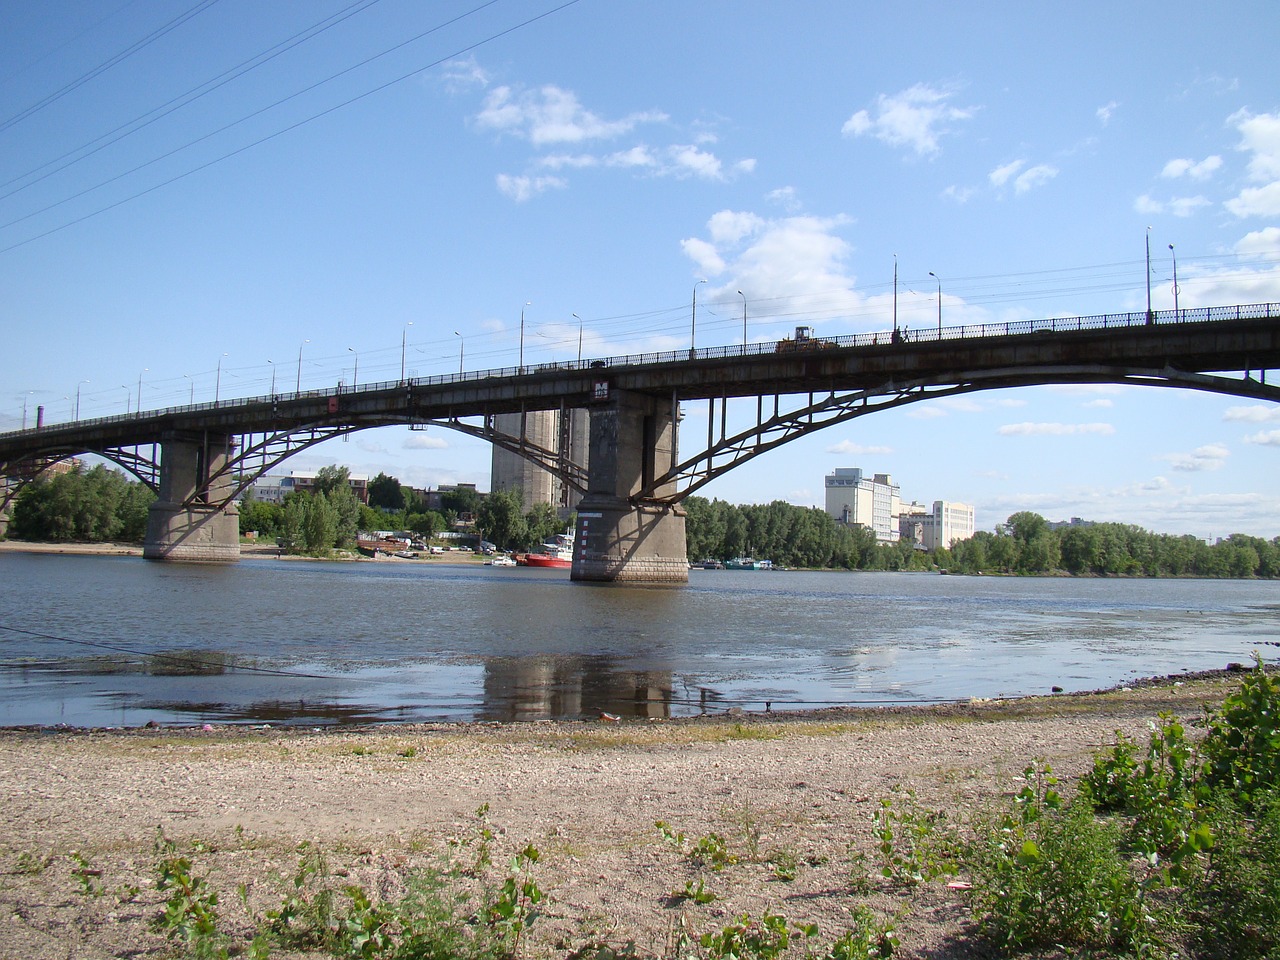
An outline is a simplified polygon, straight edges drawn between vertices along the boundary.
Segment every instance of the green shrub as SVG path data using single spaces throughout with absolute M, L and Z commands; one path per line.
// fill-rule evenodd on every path
M 975 906 L 985 932 L 1006 950 L 1057 945 L 1070 948 L 1115 947 L 1128 950 L 1145 937 L 1146 912 L 1141 890 L 1118 846 L 1121 838 L 1119 828 L 1096 819 L 1091 804 L 1080 800 L 1063 805 L 1046 770 L 1027 769 L 1027 785 L 1015 801 L 1014 809 L 977 828 L 967 859 L 973 883 Z
M 1260 960 L 1280 957 L 1280 791 L 1253 795 L 1255 814 L 1252 820 L 1240 806 L 1228 800 L 1216 803 L 1212 816 L 1216 840 L 1207 869 L 1187 890 L 1186 899 L 1197 928 L 1195 939 L 1201 956 L 1230 957 L 1234 960 Z
M 1244 677 L 1238 690 L 1227 696 L 1220 711 L 1211 718 L 1202 749 L 1205 761 L 1205 781 L 1211 789 L 1227 789 L 1249 807 L 1255 794 L 1264 794 L 1280 787 L 1280 679 L 1266 672 L 1261 656 L 1255 654 L 1256 667 Z

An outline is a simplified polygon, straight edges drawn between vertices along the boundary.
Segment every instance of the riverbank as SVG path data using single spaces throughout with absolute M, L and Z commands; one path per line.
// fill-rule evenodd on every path
M 681 721 L 381 726 L 363 729 L 184 728 L 117 731 L 0 730 L 0 873 L 0 955 L 34 959 L 172 955 L 165 939 L 148 928 L 165 900 L 156 890 L 154 841 L 161 831 L 220 895 L 220 928 L 240 938 L 253 927 L 236 887 L 245 884 L 248 909 L 259 915 L 291 891 L 303 842 L 323 853 L 332 882 L 393 896 L 410 870 L 461 858 L 471 862 L 483 844 L 500 872 L 510 856 L 530 842 L 542 854 L 533 872 L 547 899 L 523 953 L 561 958 L 588 939 L 636 943 L 641 952 L 663 955 L 680 931 L 718 930 L 742 914 L 773 910 L 794 922 L 817 923 L 826 943 L 849 925 L 849 909 L 864 903 L 883 918 L 899 915 L 900 956 L 946 960 L 991 956 L 975 937 L 965 893 L 940 881 L 902 892 L 879 877 L 873 816 L 884 798 L 907 810 L 909 790 L 922 808 L 963 818 L 1018 790 L 1021 770 L 1038 757 L 1069 782 L 1119 730 L 1145 743 L 1149 725 L 1163 712 L 1192 723 L 1235 685 L 1231 674 L 1214 674 L 1146 682 L 1107 692 L 932 707 L 693 718 Z M 698 864 L 688 848 L 714 833 L 728 854 L 720 870 Z M 702 905 L 676 895 L 698 881 L 718 898 Z M 687 838 L 683 850 L 661 836 L 659 819 Z M 273 958 L 309 956 L 276 948 Z

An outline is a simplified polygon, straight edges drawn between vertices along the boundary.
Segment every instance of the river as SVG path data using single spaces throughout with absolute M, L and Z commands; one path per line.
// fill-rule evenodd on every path
M 232 565 L 165 565 L 132 557 L 0 553 L 0 725 L 100 726 L 208 723 L 328 724 L 403 721 L 446 721 L 685 716 L 706 712 L 916 703 L 1098 689 L 1136 678 L 1249 663 L 1255 649 L 1274 660 L 1280 641 L 1280 582 L 962 577 L 937 574 L 692 571 L 686 588 L 634 588 L 570 583 L 567 571 L 422 562 L 342 563 L 248 559 Z

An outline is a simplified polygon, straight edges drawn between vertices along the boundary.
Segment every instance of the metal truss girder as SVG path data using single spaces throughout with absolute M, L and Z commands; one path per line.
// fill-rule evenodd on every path
M 133 475 L 153 491 L 158 493 L 159 467 L 153 456 L 141 455 L 136 447 L 115 447 L 50 449 L 33 456 L 9 463 L 0 463 L 0 477 L 8 480 L 0 494 L 0 511 L 4 510 L 16 497 L 23 487 L 38 478 L 54 465 L 64 460 L 86 454 L 92 454 L 108 459 Z
M 427 421 L 432 425 L 458 431 L 489 442 L 532 462 L 564 483 L 582 493 L 587 493 L 587 470 L 575 463 L 562 451 L 552 449 L 530 442 L 528 438 L 503 432 L 494 427 L 494 417 L 486 416 L 482 425 L 467 423 L 456 419 Z
M 819 400 L 814 400 L 787 413 L 777 413 L 766 419 L 758 416 L 756 426 L 708 444 L 707 448 L 651 481 L 637 496 L 635 500 L 678 502 L 738 465 L 799 437 L 872 413 L 912 403 L 987 390 L 1038 385 L 1100 383 L 1191 389 L 1219 394 L 1280 402 L 1280 388 L 1248 376 L 1238 378 L 1185 372 L 1170 368 L 1141 370 L 1100 366 L 1067 366 L 1055 368 L 991 370 L 971 379 L 944 383 L 930 378 L 901 383 L 889 381 L 877 387 L 841 394 L 833 392 Z M 666 498 L 655 496 L 655 491 L 670 483 L 676 485 L 677 493 Z

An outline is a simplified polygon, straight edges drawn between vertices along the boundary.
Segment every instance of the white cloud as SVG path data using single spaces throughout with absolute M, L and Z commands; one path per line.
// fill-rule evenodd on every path
M 723 272 L 726 265 L 724 261 L 719 255 L 714 244 L 699 238 L 689 238 L 681 241 L 682 249 L 686 255 L 697 264 L 701 272 L 712 276 L 716 276 Z
M 444 65 L 441 71 L 441 78 L 446 88 L 452 93 L 460 92 L 477 87 L 487 86 L 489 82 L 489 76 L 479 65 L 473 56 L 462 60 L 450 61 Z
M 1056 177 L 1059 172 L 1057 168 L 1047 164 L 1040 164 L 1030 168 L 1018 175 L 1015 181 L 1015 193 L 1020 195 L 1046 183 Z
M 942 191 L 942 196 L 957 203 L 962 204 L 967 203 L 972 197 L 976 191 L 972 188 L 967 187 L 963 188 L 955 185 L 950 185 Z
M 496 178 L 498 189 L 504 194 L 519 202 L 524 202 L 549 189 L 563 189 L 568 185 L 562 178 L 550 176 L 542 177 L 532 177 L 525 175 L 517 175 L 499 174 Z
M 668 116 L 658 111 L 637 112 L 616 120 L 606 120 L 584 108 L 573 93 L 553 85 L 545 85 L 537 91 L 522 91 L 505 85 L 496 88 L 489 93 L 476 120 L 478 126 L 526 139 L 537 146 L 559 143 L 580 143 L 585 141 L 613 139 L 631 131 L 640 124 L 665 122 Z
M 1262 186 L 1245 188 L 1225 205 L 1229 212 L 1240 218 L 1259 216 L 1280 216 L 1280 113 L 1255 115 L 1246 110 L 1241 110 L 1229 117 L 1227 122 L 1235 126 L 1242 137 L 1238 149 L 1252 154 L 1247 169 L 1249 179 Z
M 694 175 L 707 179 L 717 180 L 723 179 L 721 162 L 715 155 L 702 150 L 692 145 L 674 145 L 668 148 L 668 157 L 671 165 L 677 173 Z
M 419 431 L 412 431 L 405 439 L 403 445 L 404 449 L 413 450 L 429 450 L 448 449 L 449 443 L 442 437 L 435 436 Z
M 1207 206 L 1211 206 L 1211 202 L 1202 196 L 1188 197 L 1176 197 L 1163 202 L 1145 194 L 1140 196 L 1135 200 L 1134 207 L 1135 211 L 1141 214 L 1161 214 L 1168 213 L 1174 216 L 1185 218 L 1191 216 L 1196 211 Z
M 789 212 L 797 212 L 801 206 L 794 187 L 788 186 L 773 190 L 766 194 L 766 199 L 770 202 L 778 205 Z
M 587 154 L 554 154 L 540 158 L 538 162 L 539 166 L 549 169 L 559 170 L 564 168 L 577 169 L 595 167 L 600 163 L 597 157 Z
M 876 100 L 874 119 L 868 110 L 859 110 L 844 123 L 841 133 L 846 136 L 870 135 L 892 146 L 907 146 L 920 156 L 932 156 L 940 151 L 939 138 L 949 132 L 953 122 L 971 118 L 975 109 L 950 106 L 948 102 L 955 94 L 954 90 L 937 88 L 921 83 L 892 95 L 880 94 Z
M 1110 435 L 1115 433 L 1114 427 L 1107 423 L 1070 424 L 1047 422 L 1024 422 L 1000 426 L 997 432 L 1003 436 L 1060 436 L 1083 435 Z
M 1269 227 L 1262 230 L 1250 232 L 1235 245 L 1234 249 L 1236 253 L 1244 256 L 1257 255 L 1263 255 L 1273 257 L 1280 257 L 1280 227 Z
M 734 244 L 758 232 L 766 225 L 767 221 L 753 213 L 723 210 L 712 215 L 707 224 L 712 241 L 718 244 Z
M 1112 400 L 1108 398 L 1097 398 L 1081 405 L 1086 408 L 1098 408 L 1103 409 L 1112 408 L 1114 405 Z
M 848 440 L 844 440 L 827 448 L 828 453 L 843 455 L 891 455 L 894 451 L 892 447 L 883 446 L 858 444 Z
M 615 153 L 608 156 L 605 160 L 606 165 L 617 167 L 657 167 L 658 161 L 648 146 L 638 145 L 627 150 Z
M 1195 180 L 1205 180 L 1211 177 L 1221 167 L 1223 162 L 1221 157 L 1217 155 L 1212 155 L 1199 162 L 1182 158 L 1168 161 L 1162 171 L 1161 176 L 1166 178 L 1173 179 L 1185 176 Z
M 1257 445 L 1272 446 L 1280 447 L 1280 429 L 1264 431 L 1244 437 L 1244 442 Z
M 1113 100 L 1095 110 L 1095 114 L 1098 119 L 1104 126 L 1108 124 L 1119 105 Z
M 1026 161 L 1021 158 L 996 168 L 988 174 L 989 183 L 996 187 L 1002 187 L 1025 165 Z
M 1237 197 L 1233 198 L 1225 203 L 1227 210 L 1239 218 L 1280 216 L 1280 179 L 1262 187 L 1252 188 L 1244 188 Z
M 1173 469 L 1186 472 L 1196 472 L 1218 470 L 1224 465 L 1229 454 L 1229 450 L 1221 444 L 1212 444 L 1200 447 L 1189 453 L 1177 453 L 1164 455 L 1159 458 L 1165 460 L 1171 464 Z
M 1259 423 L 1280 421 L 1280 406 L 1253 405 L 1252 406 L 1229 407 L 1223 415 L 1224 420 L 1230 422 L 1242 422 Z

